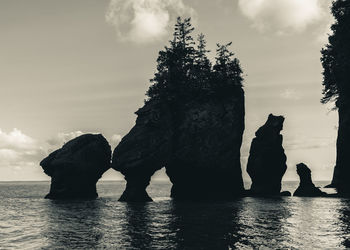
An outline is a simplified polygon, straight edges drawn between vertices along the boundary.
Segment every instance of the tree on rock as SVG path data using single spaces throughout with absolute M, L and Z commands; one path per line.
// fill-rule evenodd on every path
M 215 75 L 215 83 L 219 84 L 219 87 L 226 91 L 226 90 L 231 89 L 237 87 L 242 87 L 243 78 L 242 75 L 243 72 L 241 68 L 239 60 L 237 58 L 233 58 L 234 54 L 233 52 L 229 51 L 228 47 L 232 45 L 232 42 L 222 45 L 217 43 L 217 50 L 216 63 L 213 68 Z
M 229 50 L 229 45 L 220 46 L 214 67 L 207 56 L 209 51 L 206 46 L 206 41 L 203 34 L 199 34 L 198 39 L 193 39 L 193 29 L 190 18 L 183 19 L 179 17 L 176 22 L 173 36 L 166 47 L 159 52 L 156 71 L 151 83 L 144 106 L 136 112 L 137 117 L 135 125 L 123 138 L 113 152 L 112 168 L 123 173 L 127 182 L 126 187 L 120 201 L 151 201 L 146 191 L 152 176 L 155 172 L 164 167 L 169 178 L 173 185 L 171 189 L 171 197 L 180 200 L 231 200 L 245 193 L 242 176 L 240 158 L 240 151 L 244 127 L 244 92 L 242 86 L 242 72 L 239 62 Z
M 193 29 L 190 18 L 183 19 L 179 17 L 176 22 L 172 40 L 170 41 L 170 45 L 165 47 L 159 54 L 157 61 L 157 70 L 154 77 L 151 81 L 152 84 L 147 92 L 148 100 L 158 100 L 162 102 L 169 102 L 173 103 L 182 100 L 197 98 L 199 99 L 204 96 L 222 94 L 230 90 L 241 89 L 243 80 L 242 71 L 239 61 L 228 48 L 232 43 L 222 45 L 218 45 L 215 65 L 213 67 L 207 56 L 208 52 L 204 35 L 200 34 L 197 39 L 197 45 L 192 36 Z
M 157 61 L 157 71 L 153 79 L 151 79 L 152 85 L 147 92 L 148 97 L 151 99 L 159 99 L 171 101 L 177 96 L 183 95 L 184 89 L 188 83 L 189 77 L 193 69 L 195 55 L 194 42 L 191 34 L 194 29 L 190 23 L 191 19 L 189 18 L 183 20 L 178 16 L 172 41 L 170 41 L 170 46 L 159 52 L 159 55 Z
M 332 13 L 335 18 L 335 22 L 331 27 L 333 32 L 329 37 L 329 42 L 321 52 L 322 54 L 321 61 L 324 69 L 323 74 L 323 97 L 320 102 L 324 103 L 334 101 L 339 114 L 339 123 L 337 143 L 337 158 L 332 183 L 336 187 L 340 193 L 345 193 L 350 194 L 350 185 L 349 181 L 350 175 L 350 94 L 350 9 L 350 0 L 338 0 L 333 2 L 332 9 L 331 7 Z

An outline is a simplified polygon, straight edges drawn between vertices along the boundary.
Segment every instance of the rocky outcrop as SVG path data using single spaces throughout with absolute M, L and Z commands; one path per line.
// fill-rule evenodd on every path
M 105 138 L 100 134 L 84 134 L 64 144 L 62 148 L 53 152 L 47 157 L 40 162 L 40 164 L 47 175 L 51 177 L 51 185 L 49 194 L 44 198 L 55 199 L 89 198 L 96 198 L 98 195 L 96 191 L 96 183 L 101 178 L 102 174 L 110 168 L 111 149 Z
M 222 200 L 229 199 L 241 195 L 244 190 L 243 185 L 240 161 L 240 150 L 244 128 L 244 94 L 241 90 L 238 95 L 233 98 L 227 98 L 205 103 L 190 104 L 186 107 L 182 118 L 178 119 L 182 122 L 174 130 L 173 149 L 171 158 L 166 167 L 166 171 L 173 185 L 170 196 L 176 199 L 196 200 L 195 199 L 206 200 L 217 199 Z
M 247 171 L 252 181 L 251 188 L 249 194 L 252 195 L 279 195 L 281 190 L 281 180 L 287 168 L 286 163 L 286 156 L 282 144 L 283 138 L 280 132 L 283 128 L 284 116 L 275 116 L 270 114 L 265 124 L 257 130 L 255 134 L 256 136 L 253 140 L 251 145 L 249 159 L 248 157 Z
M 153 200 L 147 194 L 146 189 L 154 172 L 165 166 L 169 158 L 172 145 L 173 132 L 172 125 L 172 117 L 169 113 L 167 107 L 153 101 L 148 103 L 136 112 L 137 118 L 135 126 L 131 130 L 121 141 L 115 149 L 113 153 L 112 166 L 115 170 L 119 171 L 124 175 L 127 182 L 126 188 L 119 201 L 149 201 Z
M 297 174 L 299 175 L 300 181 L 299 187 L 296 190 L 292 196 L 310 197 L 324 196 L 327 194 L 323 192 L 313 184 L 311 176 L 311 171 L 305 164 L 301 163 L 300 163 L 298 164 L 297 165 Z
M 349 183 L 350 177 L 350 104 L 348 104 L 344 101 L 341 102 L 337 101 L 338 112 L 339 116 L 339 122 L 337 142 L 337 152 L 336 165 L 334 169 L 333 177 L 331 185 L 327 186 L 336 188 L 339 195 L 350 196 L 350 181 Z
M 125 175 L 127 186 L 120 200 L 125 201 L 149 201 L 150 199 L 145 190 L 153 173 L 162 167 L 166 167 L 166 172 L 173 184 L 171 195 L 174 199 L 183 200 L 229 200 L 244 193 L 240 162 L 240 150 L 244 125 L 244 91 L 240 88 L 234 95 L 202 101 L 196 101 L 171 105 L 162 105 L 154 101 L 147 102 L 143 108 L 136 112 L 138 116 L 135 126 L 131 130 L 122 140 L 113 153 L 112 167 Z

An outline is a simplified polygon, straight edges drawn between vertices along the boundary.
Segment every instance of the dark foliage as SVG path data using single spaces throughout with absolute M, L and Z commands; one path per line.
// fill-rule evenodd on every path
M 191 35 L 194 29 L 191 24 L 191 18 L 182 19 L 178 16 L 173 35 L 173 40 L 160 52 L 157 61 L 157 70 L 154 77 L 151 81 L 152 84 L 147 92 L 148 100 L 158 100 L 162 102 L 174 102 L 178 100 L 198 99 L 210 97 L 217 97 L 237 91 L 237 88 L 241 89 L 243 80 L 241 67 L 238 59 L 234 58 L 234 54 L 227 49 L 232 44 L 218 45 L 215 65 L 213 67 L 207 56 L 206 41 L 203 34 L 198 35 L 197 44 Z
M 350 0 L 338 0 L 333 2 L 332 9 L 332 13 L 335 18 L 335 22 L 331 27 L 333 33 L 329 37 L 329 43 L 321 50 L 322 54 L 321 61 L 324 69 L 323 74 L 323 97 L 321 101 L 323 104 L 333 100 L 337 101 L 336 104 L 337 107 L 346 103 L 346 100 L 349 100 L 350 96 L 350 41 Z

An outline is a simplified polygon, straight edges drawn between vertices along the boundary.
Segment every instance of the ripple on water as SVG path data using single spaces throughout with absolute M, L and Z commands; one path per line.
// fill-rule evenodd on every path
M 279 248 L 344 248 L 349 245 L 350 231 L 350 200 L 337 198 L 301 198 L 297 197 L 267 198 L 244 198 L 231 202 L 225 202 L 207 203 L 175 202 L 168 198 L 170 187 L 168 183 L 157 183 L 149 188 L 150 195 L 154 198 L 154 202 L 148 203 L 122 203 L 117 201 L 124 187 L 124 182 L 109 182 L 98 184 L 100 199 L 87 201 L 50 201 L 42 198 L 48 190 L 48 182 L 40 183 L 0 183 L 0 248 L 78 248 L 82 249 L 101 248 L 141 248 L 145 249 L 206 248 L 256 248 L 260 247 Z M 288 190 L 293 191 L 296 184 Z

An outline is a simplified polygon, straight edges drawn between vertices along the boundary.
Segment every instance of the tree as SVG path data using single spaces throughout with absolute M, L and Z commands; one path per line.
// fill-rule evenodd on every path
M 350 0 L 339 0 L 332 3 L 332 13 L 335 18 L 335 23 L 330 27 L 333 32 L 329 37 L 329 42 L 321 52 L 322 54 L 321 61 L 324 69 L 323 74 L 323 97 L 321 100 L 322 103 L 326 103 L 333 100 L 337 101 L 336 106 L 338 107 L 349 102 L 350 98 L 350 24 Z
M 350 93 L 350 9 L 350 0 L 338 0 L 333 2 L 331 10 L 336 22 L 331 27 L 333 32 L 329 37 L 329 42 L 321 52 L 322 54 L 321 60 L 323 68 L 323 97 L 320 102 L 325 103 L 334 101 L 338 110 L 339 120 L 339 124 L 338 128 L 336 165 L 334 171 L 332 183 L 337 189 L 340 194 L 350 195 L 350 185 L 349 181 L 350 175 Z
M 164 51 L 160 51 L 157 61 L 157 71 L 154 78 L 150 80 L 153 84 L 147 92 L 148 97 L 151 99 L 158 99 L 162 98 L 170 101 L 177 97 L 175 96 L 181 95 L 183 89 L 188 81 L 189 76 L 191 75 L 191 71 L 193 67 L 195 56 L 194 42 L 191 34 L 194 29 L 191 24 L 191 19 L 187 18 L 183 20 L 178 16 L 175 26 L 175 30 L 173 34 L 173 39 L 170 43 L 170 47 L 165 47 Z
M 239 60 L 237 58 L 233 58 L 234 54 L 233 52 L 229 51 L 228 47 L 232 45 L 232 41 L 224 45 L 217 44 L 217 56 L 215 57 L 216 63 L 213 68 L 216 74 L 215 81 L 223 88 L 242 87 L 243 78 L 242 74 L 243 72 L 241 68 Z
M 195 51 L 195 56 L 193 74 L 192 79 L 191 81 L 193 86 L 192 87 L 194 92 L 197 92 L 202 90 L 206 90 L 209 86 L 209 84 L 211 76 L 211 72 L 212 68 L 211 63 L 207 56 L 207 53 L 211 51 L 206 49 L 206 42 L 205 37 L 202 33 L 200 34 L 199 34 L 197 39 L 198 45 L 197 43 L 197 48 Z
M 203 34 L 199 34 L 196 45 L 191 35 L 194 30 L 191 24 L 191 19 L 187 18 L 183 19 L 178 17 L 176 22 L 172 40 L 168 42 L 171 44 L 163 49 L 165 50 L 160 51 L 157 60 L 157 70 L 154 77 L 151 81 L 152 84 L 147 92 L 148 100 L 157 100 L 162 102 L 175 103 L 179 100 L 185 101 L 189 99 L 205 100 L 209 96 L 214 96 L 220 93 L 233 93 L 227 91 L 242 87 L 242 72 L 239 61 L 228 48 L 232 44 L 220 45 L 218 43 L 216 62 L 213 68 L 211 63 L 207 56 L 206 40 Z

